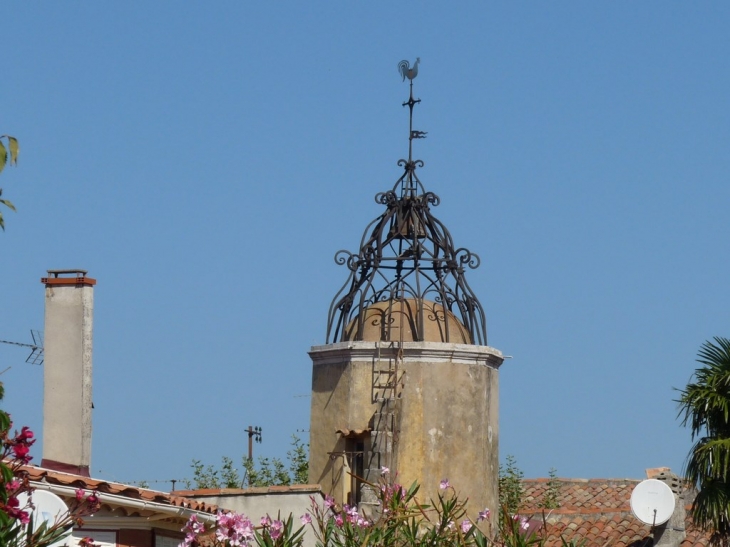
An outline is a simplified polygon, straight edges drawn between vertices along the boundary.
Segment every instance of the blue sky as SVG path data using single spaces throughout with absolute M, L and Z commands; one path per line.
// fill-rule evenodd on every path
M 261 425 L 265 437 L 256 454 L 284 456 L 292 433 L 309 428 L 310 345 L 324 343 L 328 304 L 347 276 L 332 260 L 338 249 L 355 250 L 366 224 L 382 212 L 372 196 L 392 186 L 401 173 L 395 162 L 407 153 L 407 88 L 395 70 L 399 60 L 421 57 L 415 127 L 429 132 L 414 151 L 425 163 L 419 177 L 443 202 L 434 212 L 449 228 L 457 244 L 480 254 L 482 266 L 467 276 L 487 313 L 489 343 L 511 357 L 500 371 L 500 450 L 513 455 L 527 476 L 546 476 L 552 466 L 564 477 L 643 477 L 644 468 L 667 465 L 679 471 L 690 446 L 689 432 L 676 421 L 675 390 L 689 380 L 699 345 L 711 336 L 730 335 L 728 221 L 730 154 L 730 6 L 724 3 L 634 2 L 387 3 L 221 2 L 210 4 L 164 1 L 149 3 L 19 3 L 3 8 L 0 130 L 21 140 L 21 162 L 0 174 L 0 184 L 19 212 L 6 214 L 1 278 L 4 288 L 0 339 L 28 342 L 30 328 L 43 328 L 43 276 L 48 268 L 84 268 L 96 279 L 93 476 L 169 488 L 165 480 L 189 477 L 193 457 L 210 464 L 245 453 L 247 425 Z M 24 350 L 0 344 L 6 407 L 17 422 L 42 431 L 42 368 L 24 364 Z

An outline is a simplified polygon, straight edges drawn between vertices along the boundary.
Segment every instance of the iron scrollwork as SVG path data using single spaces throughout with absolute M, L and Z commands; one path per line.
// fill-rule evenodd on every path
M 385 207 L 385 211 L 365 228 L 357 254 L 342 249 L 335 254 L 335 263 L 348 266 L 349 276 L 332 301 L 328 312 L 327 343 L 363 339 L 363 329 L 368 321 L 365 311 L 375 304 L 389 302 L 387 309 L 391 311 L 395 302 L 413 301 L 419 311 L 413 315 L 413 340 L 423 340 L 425 317 L 438 320 L 441 324 L 442 342 L 461 341 L 456 333 L 451 333 L 447 316 L 452 313 L 468 333 L 470 343 L 480 345 L 487 345 L 486 322 L 484 310 L 464 277 L 465 268 L 474 269 L 480 266 L 480 257 L 464 248 L 455 248 L 451 235 L 443 223 L 433 216 L 431 207 L 440 205 L 440 199 L 435 193 L 426 191 L 416 173 L 416 169 L 424 165 L 424 161 L 412 159 L 412 147 L 413 135 L 413 106 L 421 100 L 413 100 L 413 87 L 411 78 L 411 95 L 407 105 L 410 111 L 409 157 L 396 163 L 405 170 L 391 190 L 376 194 L 375 201 Z M 393 326 L 392 315 L 383 320 L 381 337 L 386 340 L 392 340 L 390 330 Z M 435 302 L 441 309 L 432 308 L 424 314 L 424 302 Z

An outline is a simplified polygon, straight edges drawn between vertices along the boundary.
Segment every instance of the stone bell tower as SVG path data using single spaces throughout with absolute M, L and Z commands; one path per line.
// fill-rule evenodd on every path
M 376 194 L 375 200 L 386 210 L 367 226 L 357 252 L 340 251 L 334 256 L 337 264 L 347 266 L 349 277 L 332 302 L 329 312 L 326 345 L 310 348 L 313 365 L 310 437 L 310 478 L 341 503 L 373 503 L 373 495 L 360 479 L 376 484 L 384 466 L 406 487 L 416 480 L 421 484 L 419 499 L 425 503 L 438 495 L 440 481 L 447 478 L 463 498 L 469 497 L 469 513 L 498 506 L 498 370 L 504 359 L 501 352 L 487 345 L 485 311 L 465 279 L 465 270 L 479 267 L 479 256 L 455 245 L 447 228 L 430 212 L 440 201 L 437 195 L 425 190 L 415 171 L 425 164 L 412 158 L 413 140 L 425 137 L 425 133 L 413 130 L 413 107 L 421 101 L 413 99 L 413 70 L 402 73 L 410 79 L 409 113 L 410 122 L 408 158 L 397 162 L 405 170 L 391 190 Z

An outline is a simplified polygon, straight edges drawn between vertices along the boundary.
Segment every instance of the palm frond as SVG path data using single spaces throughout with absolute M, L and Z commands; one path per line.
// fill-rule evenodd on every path
M 730 482 L 730 438 L 718 438 L 704 437 L 697 442 L 690 452 L 687 459 L 685 477 L 699 488 L 702 488 L 702 481 L 719 481 Z
M 682 419 L 682 425 L 689 425 L 694 438 L 705 433 L 730 432 L 730 340 L 716 336 L 713 342 L 708 341 L 703 344 L 698 353 L 698 362 L 705 365 L 695 370 L 694 376 L 695 382 L 689 382 L 685 388 L 680 390 L 678 418 Z
M 717 532 L 727 534 L 730 530 L 730 519 L 728 513 L 728 509 L 730 506 L 730 484 L 720 481 L 711 481 L 704 484 L 702 489 L 698 494 L 693 504 L 692 511 L 692 517 L 694 524 L 703 530 Z

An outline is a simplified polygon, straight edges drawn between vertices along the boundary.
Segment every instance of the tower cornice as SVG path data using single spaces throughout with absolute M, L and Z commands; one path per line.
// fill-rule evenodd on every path
M 336 363 L 365 361 L 372 362 L 374 355 L 378 355 L 381 359 L 400 358 L 402 363 L 416 362 L 441 363 L 483 364 L 492 368 L 498 369 L 504 361 L 504 356 L 498 349 L 488 346 L 438 342 L 405 342 L 401 343 L 358 341 L 349 341 L 311 347 L 309 354 L 315 366 Z

